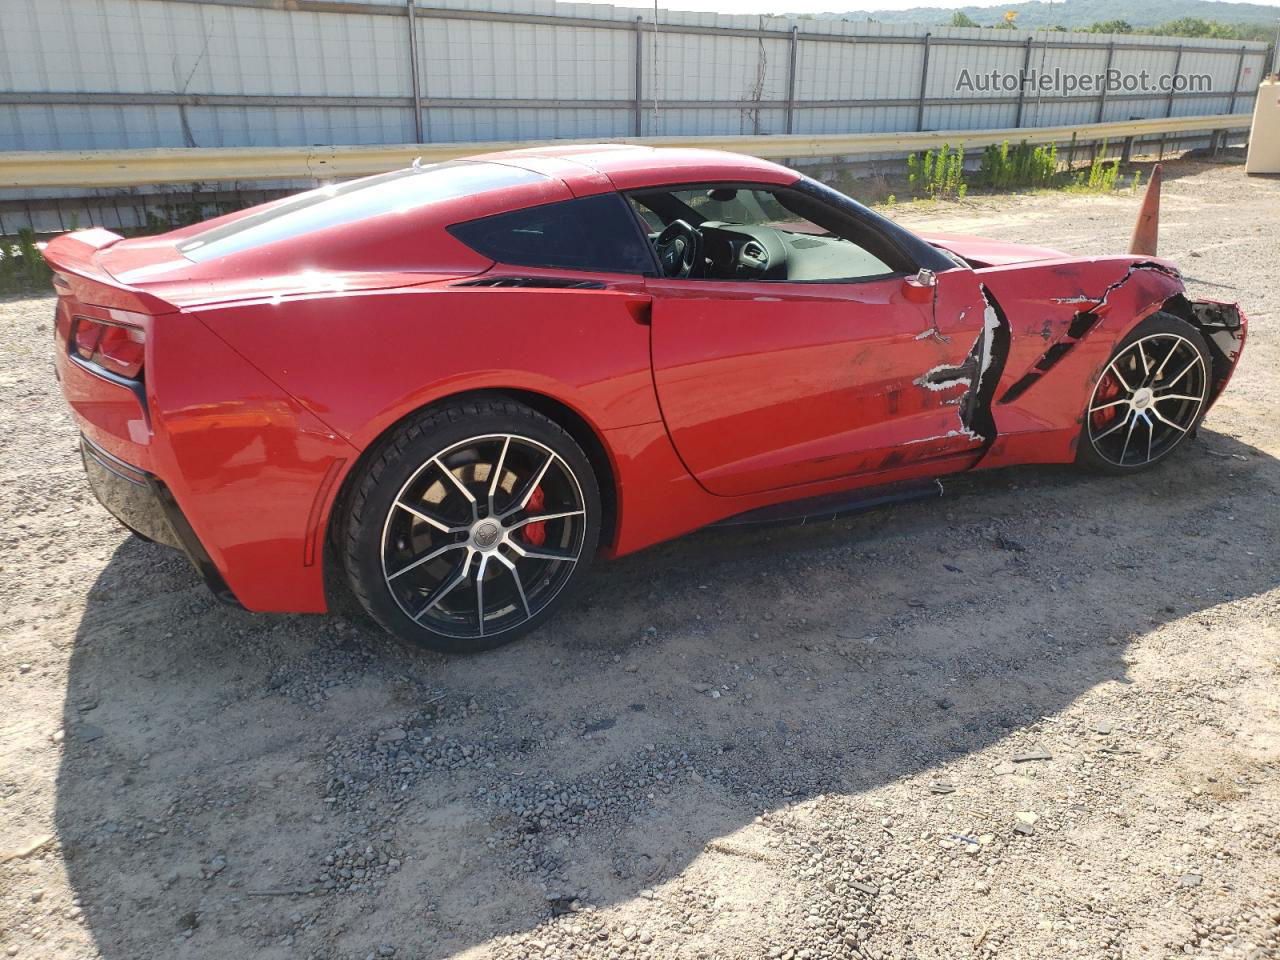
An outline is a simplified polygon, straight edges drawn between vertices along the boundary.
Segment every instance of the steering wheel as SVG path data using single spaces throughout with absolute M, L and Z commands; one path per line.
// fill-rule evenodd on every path
M 701 233 L 685 220 L 674 220 L 665 227 L 654 241 L 655 246 L 664 275 L 670 278 L 688 278 L 702 263 L 702 251 L 703 245 Z

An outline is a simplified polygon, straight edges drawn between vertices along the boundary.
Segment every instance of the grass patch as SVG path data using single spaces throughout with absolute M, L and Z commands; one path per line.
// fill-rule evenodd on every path
M 16 238 L 0 238 L 0 294 L 47 291 L 51 285 L 51 271 L 43 256 L 32 230 L 24 228 L 20 230 Z
M 1088 167 L 1076 170 L 1062 164 L 1056 144 L 1036 145 L 1024 140 L 1012 146 L 1009 141 L 986 147 L 970 183 L 964 168 L 964 144 L 953 149 L 946 143 L 936 152 L 931 150 L 909 156 L 906 161 L 906 176 L 909 195 L 914 199 L 963 199 L 972 187 L 987 192 L 997 193 L 1018 190 L 1056 189 L 1089 193 L 1111 193 L 1124 189 L 1136 192 L 1141 183 L 1141 171 L 1135 172 L 1127 182 L 1120 172 L 1120 158 L 1105 159 L 1107 144 L 1105 140 Z

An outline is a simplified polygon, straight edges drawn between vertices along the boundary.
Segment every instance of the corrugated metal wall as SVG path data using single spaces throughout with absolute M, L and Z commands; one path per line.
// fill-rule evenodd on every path
M 0 150 L 390 143 L 426 142 L 699 134 L 833 133 L 1073 124 L 1132 117 L 1225 113 L 1249 108 L 1268 55 L 1264 44 L 1133 36 L 1008 31 L 663 12 L 655 29 L 652 10 L 532 0 L 420 0 L 411 21 L 405 1 L 293 0 L 285 11 L 272 0 L 5 0 L 6 28 L 0 35 Z M 1127 73 L 1210 75 L 1212 91 L 1174 94 L 1078 96 L 956 91 L 960 73 L 1017 72 L 1026 64 L 1038 70 L 1098 73 L 1108 66 Z

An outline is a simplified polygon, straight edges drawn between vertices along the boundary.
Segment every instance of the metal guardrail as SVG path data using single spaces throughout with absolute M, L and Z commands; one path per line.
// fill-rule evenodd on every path
M 166 184 L 343 179 L 404 167 L 420 156 L 424 162 L 438 162 L 494 151 L 585 142 L 603 142 L 718 149 L 781 160 L 851 157 L 879 154 L 905 154 L 949 144 L 975 148 L 1023 139 L 1040 144 L 1108 141 L 1200 131 L 1212 132 L 1248 128 L 1252 119 L 1249 113 L 1146 119 L 1070 126 L 832 135 L 820 136 L 797 135 L 698 137 L 629 138 L 601 141 L 544 141 L 265 148 L 186 148 L 92 151 L 34 151 L 0 152 L 0 189 L 47 188 L 116 188 Z

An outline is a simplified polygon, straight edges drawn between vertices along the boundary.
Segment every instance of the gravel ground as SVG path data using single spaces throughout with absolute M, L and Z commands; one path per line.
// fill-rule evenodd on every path
M 1274 284 L 1280 239 L 1280 180 L 1247 179 L 1239 166 L 1182 162 L 1167 166 L 1162 252 L 1185 265 L 1195 294 L 1241 300 L 1254 325 L 1242 368 L 1196 441 L 1165 468 L 1132 480 L 1091 477 L 1066 468 L 1018 469 L 949 482 L 949 498 L 818 526 L 751 532 L 707 531 L 601 567 L 557 621 L 523 643 L 482 657 L 453 659 L 402 648 L 357 620 L 251 615 L 217 605 L 178 556 L 128 537 L 91 501 L 48 359 L 52 302 L 43 298 L 0 302 L 0 509 L 0 952 L 28 958 L 543 958 L 1280 957 L 1280 565 L 1279 295 Z M 897 211 L 904 222 L 1054 244 L 1082 254 L 1124 250 L 1136 199 L 1041 194 Z

